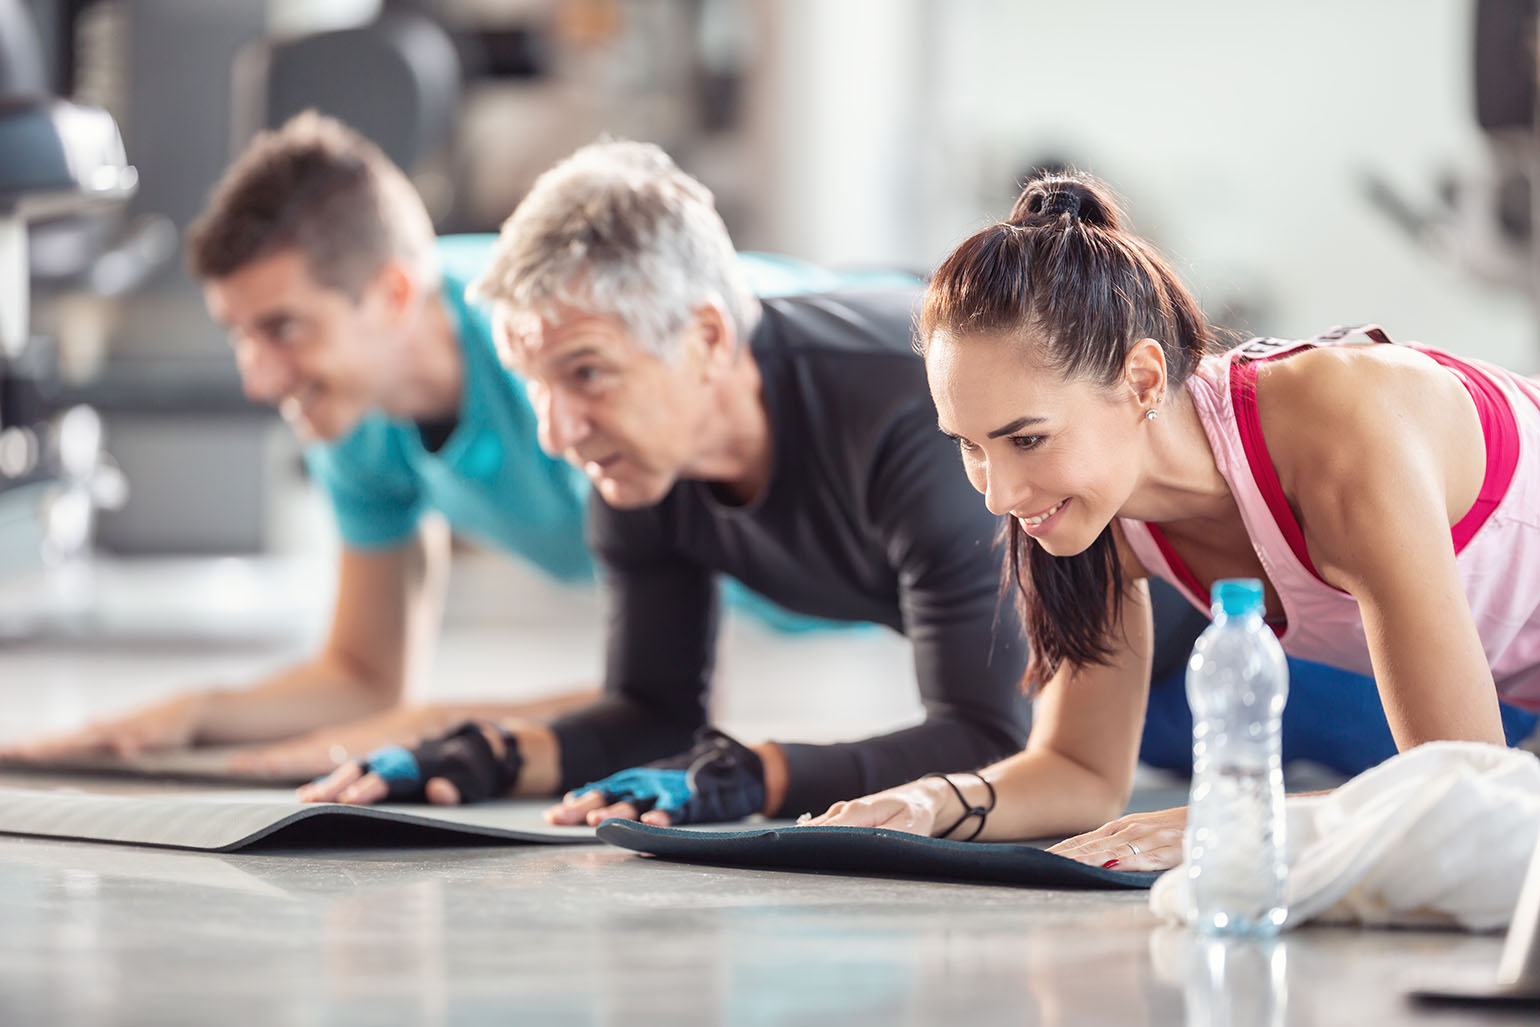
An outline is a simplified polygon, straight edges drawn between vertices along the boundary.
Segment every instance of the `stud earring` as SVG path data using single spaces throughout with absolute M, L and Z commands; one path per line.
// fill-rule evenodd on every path
M 1145 421 L 1153 421 L 1157 419 L 1159 415 L 1159 411 L 1158 408 L 1152 407 L 1145 412 L 1144 417 Z

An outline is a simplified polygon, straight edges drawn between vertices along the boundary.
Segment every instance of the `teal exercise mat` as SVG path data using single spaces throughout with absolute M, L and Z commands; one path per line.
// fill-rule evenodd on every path
M 514 800 L 451 807 L 411 804 L 364 806 L 297 802 L 289 790 L 225 791 L 134 794 L 101 794 L 73 790 L 0 787 L 0 834 L 233 853 L 260 843 L 266 848 L 342 848 L 370 845 L 484 845 L 498 843 L 594 843 L 593 827 L 559 827 L 546 824 L 541 815 L 551 800 Z
M 672 860 L 750 868 L 924 877 L 1058 889 L 1149 889 L 1159 872 L 1121 872 L 1083 864 L 1027 844 L 966 842 L 925 837 L 879 828 L 822 826 L 814 827 L 771 827 L 741 830 L 669 828 L 610 818 L 597 827 L 597 838 L 613 845 Z

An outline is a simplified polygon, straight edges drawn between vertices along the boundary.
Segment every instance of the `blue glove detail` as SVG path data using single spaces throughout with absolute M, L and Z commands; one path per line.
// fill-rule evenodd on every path
M 689 800 L 692 794 L 686 770 L 656 768 L 651 765 L 623 770 L 577 789 L 580 794 L 589 791 L 599 791 L 607 803 L 625 801 L 637 806 L 639 813 L 654 808 L 673 814 Z
M 424 802 L 426 781 L 442 777 L 457 788 L 462 804 L 505 797 L 517 781 L 523 765 L 516 738 L 512 733 L 495 726 L 467 722 L 440 738 L 425 740 L 411 750 L 396 746 L 381 747 L 359 764 L 364 773 L 374 773 L 388 785 L 387 800 Z M 503 754 L 498 756 L 486 736 L 487 729 L 497 732 L 503 743 Z
M 364 769 L 379 776 L 390 786 L 399 783 L 415 785 L 422 780 L 422 774 L 418 761 L 409 750 L 399 746 L 386 746 L 372 751 L 366 758 Z
M 766 798 L 763 764 L 758 754 L 720 731 L 704 727 L 697 735 L 696 744 L 685 753 L 641 767 L 624 770 L 576 790 L 580 794 L 591 790 L 600 792 L 606 803 L 630 802 L 640 814 L 654 808 L 669 815 L 673 824 L 738 820 L 762 811 Z

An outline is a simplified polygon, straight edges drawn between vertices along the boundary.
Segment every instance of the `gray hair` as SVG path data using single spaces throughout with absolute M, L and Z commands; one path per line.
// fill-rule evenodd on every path
M 665 359 L 672 358 L 678 337 L 695 309 L 709 302 L 719 305 L 734 324 L 740 342 L 748 337 L 758 319 L 759 307 L 738 264 L 733 245 L 707 187 L 685 173 L 656 145 L 627 141 L 608 141 L 587 145 L 542 174 L 502 228 L 488 270 L 468 290 L 472 298 L 506 303 L 516 309 L 549 316 L 557 302 L 590 313 L 614 316 L 638 342 Z

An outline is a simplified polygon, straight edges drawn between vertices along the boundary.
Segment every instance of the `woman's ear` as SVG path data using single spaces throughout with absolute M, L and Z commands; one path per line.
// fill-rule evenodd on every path
M 1145 410 L 1157 408 L 1164 397 L 1167 386 L 1167 369 L 1163 350 L 1159 342 L 1147 337 L 1134 342 L 1125 359 L 1125 381 L 1134 401 Z

